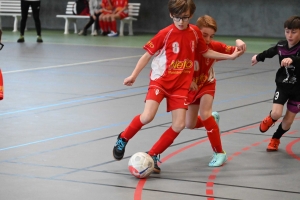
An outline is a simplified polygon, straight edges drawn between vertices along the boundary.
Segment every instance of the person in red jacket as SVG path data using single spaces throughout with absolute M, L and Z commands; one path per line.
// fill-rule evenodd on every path
M 207 131 L 207 134 L 213 150 L 213 157 L 209 164 L 212 167 L 222 166 L 227 160 L 227 156 L 222 147 L 220 136 L 220 132 L 218 124 L 220 116 L 217 112 L 212 112 L 212 108 L 216 87 L 216 80 L 213 66 L 218 59 L 207 58 L 200 54 L 196 58 L 194 74 L 187 101 L 189 104 L 186 119 L 186 127 L 190 129 L 205 127 Z M 230 46 L 218 41 L 213 40 L 214 36 L 217 31 L 217 23 L 211 16 L 205 15 L 198 18 L 196 25 L 200 30 L 208 48 L 217 52 L 228 54 L 232 54 L 238 48 L 243 54 L 246 50 L 246 44 L 242 40 L 238 39 L 236 41 L 236 46 Z M 199 112 L 201 116 L 197 116 Z

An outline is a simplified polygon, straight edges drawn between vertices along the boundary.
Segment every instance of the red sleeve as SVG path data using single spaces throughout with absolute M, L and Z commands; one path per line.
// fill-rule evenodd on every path
M 236 47 L 234 46 L 227 45 L 224 43 L 217 41 L 211 41 L 211 44 L 210 45 L 212 49 L 213 50 L 220 53 L 228 54 L 232 54 L 235 50 Z
M 190 25 L 196 32 L 198 36 L 198 42 L 197 49 L 198 49 L 197 51 L 201 54 L 203 54 L 207 52 L 208 50 L 208 48 L 205 41 L 204 40 L 201 32 L 199 28 L 195 25 L 190 24 Z
M 164 31 L 160 31 L 160 32 L 156 34 L 153 38 L 146 43 L 143 48 L 144 49 L 151 55 L 153 55 L 158 51 L 163 48 L 164 44 L 164 40 L 166 36 L 166 32 L 165 34 Z

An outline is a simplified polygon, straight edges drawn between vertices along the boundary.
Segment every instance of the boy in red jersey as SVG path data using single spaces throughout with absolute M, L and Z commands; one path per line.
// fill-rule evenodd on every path
M 273 136 L 266 150 L 269 152 L 277 151 L 280 143 L 280 139 L 290 128 L 296 116 L 300 111 L 300 41 L 300 16 L 292 16 L 284 22 L 284 27 L 285 35 L 286 39 L 280 41 L 274 46 L 264 51 L 257 55 L 253 56 L 251 61 L 253 66 L 259 62 L 264 62 L 265 58 L 271 58 L 278 55 L 280 65 L 275 78 L 276 85 L 277 87 L 274 96 L 272 109 L 269 114 L 260 124 L 259 130 L 262 132 L 266 132 L 270 127 L 274 125 L 277 120 L 282 116 L 284 104 L 287 103 L 287 108 L 286 113 Z
M 125 130 L 118 135 L 117 141 L 113 149 L 113 155 L 115 159 L 120 160 L 124 157 L 126 144 L 144 125 L 150 123 L 153 119 L 157 111 L 161 101 L 166 98 L 168 112 L 172 111 L 172 126 L 165 131 L 160 138 L 148 152 L 154 161 L 154 173 L 160 173 L 160 169 L 157 164 L 159 160 L 159 155 L 163 152 L 172 144 L 174 140 L 185 127 L 185 119 L 187 106 L 186 99 L 192 80 L 194 67 L 195 54 L 201 54 L 216 59 L 235 59 L 241 52 L 236 50 L 232 55 L 218 53 L 208 49 L 199 29 L 195 26 L 188 23 L 192 17 L 196 8 L 195 3 L 191 0 L 169 0 L 168 5 L 170 16 L 173 20 L 173 24 L 163 29 L 150 40 L 143 48 L 147 51 L 139 60 L 135 68 L 130 76 L 124 79 L 124 85 L 131 86 L 135 81 L 140 72 L 148 63 L 154 54 L 156 54 L 151 65 L 152 68 L 148 92 L 146 96 L 144 110 L 142 114 L 136 116 Z
M 215 93 L 216 81 L 213 67 L 214 63 L 219 60 L 208 58 L 203 57 L 203 55 L 198 54 L 196 58 L 193 81 L 191 85 L 189 93 L 187 102 L 190 103 L 188 107 L 186 118 L 186 127 L 192 129 L 196 128 L 205 127 L 207 131 L 207 134 L 214 152 L 213 157 L 208 166 L 214 166 L 214 167 L 223 165 L 227 161 L 227 156 L 225 152 L 222 148 L 219 126 L 218 127 L 219 116 L 217 112 L 212 112 L 212 106 Z M 228 54 L 232 54 L 236 48 L 240 49 L 243 54 L 246 49 L 246 44 L 242 40 L 236 39 L 236 46 L 229 46 L 223 43 L 216 41 L 212 40 L 217 30 L 217 24 L 215 20 L 211 17 L 207 15 L 198 18 L 196 26 L 201 30 L 204 39 L 208 48 L 221 53 Z M 198 117 L 198 111 L 201 114 Z
M 102 30 L 102 35 L 107 35 L 109 32 L 110 14 L 114 13 L 113 12 L 113 8 L 111 0 L 102 0 L 101 6 L 102 8 L 102 12 L 100 16 L 99 17 L 99 23 Z
M 118 36 L 117 30 L 117 26 L 116 19 L 120 19 L 120 20 L 125 18 L 128 17 L 128 0 L 113 0 L 112 4 L 114 8 L 114 12 L 113 13 L 109 15 L 110 19 L 110 28 L 111 32 L 107 36 L 114 37 Z

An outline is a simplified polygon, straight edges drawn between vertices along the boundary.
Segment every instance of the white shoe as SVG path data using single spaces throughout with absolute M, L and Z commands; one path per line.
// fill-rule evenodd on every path
M 119 34 L 113 31 L 110 31 L 112 32 L 107 35 L 110 37 L 117 37 L 118 35 Z
M 97 36 L 98 35 L 98 31 L 96 30 L 94 30 L 91 35 L 93 36 Z

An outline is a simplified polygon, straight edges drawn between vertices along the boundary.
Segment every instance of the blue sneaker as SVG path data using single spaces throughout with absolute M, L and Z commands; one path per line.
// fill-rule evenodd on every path
M 219 113 L 215 111 L 216 112 L 212 112 L 212 116 L 216 119 L 215 120 L 219 126 L 220 117 Z
M 113 149 L 113 155 L 116 160 L 121 160 L 123 158 L 125 151 L 125 149 L 127 142 L 125 139 L 121 138 L 120 139 L 121 134 L 122 133 L 120 133 L 117 139 L 117 141 Z
M 160 159 L 160 155 L 156 155 L 152 156 L 152 158 L 154 162 L 154 166 L 153 173 L 155 173 L 159 174 L 161 171 L 160 167 L 158 167 L 157 162 L 160 162 L 161 163 Z
M 227 156 L 225 150 L 224 153 L 215 153 L 214 151 L 213 157 L 209 164 L 210 167 L 218 167 L 223 165 L 227 160 Z

